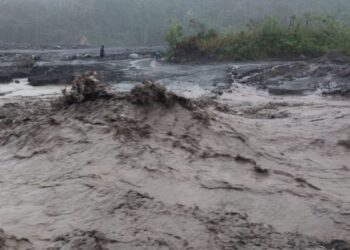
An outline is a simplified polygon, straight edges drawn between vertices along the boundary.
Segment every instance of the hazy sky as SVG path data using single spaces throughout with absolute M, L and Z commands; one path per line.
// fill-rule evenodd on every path
M 350 0 L 344 0 L 217 0 L 0 0 L 0 42 L 55 43 L 78 43 L 83 39 L 93 44 L 106 43 L 104 44 L 124 45 L 161 44 L 165 33 L 171 21 L 178 20 L 187 29 L 190 20 L 193 19 L 210 27 L 222 30 L 241 27 L 251 20 L 259 21 L 266 16 L 275 16 L 286 23 L 292 15 L 302 15 L 306 12 L 319 13 L 334 15 L 347 21 L 350 10 Z

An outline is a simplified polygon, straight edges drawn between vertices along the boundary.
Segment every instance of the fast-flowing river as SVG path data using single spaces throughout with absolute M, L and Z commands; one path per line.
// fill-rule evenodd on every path
M 205 97 L 214 101 L 201 109 L 189 110 L 179 105 L 169 109 L 160 104 L 146 107 L 132 105 L 126 100 L 89 103 L 63 109 L 56 112 L 42 110 L 33 101 L 59 95 L 63 85 L 30 86 L 25 78 L 15 79 L 10 83 L 0 84 L 0 140 L 0 188 L 0 228 L 13 235 L 28 238 L 39 250 L 52 245 L 83 244 L 91 241 L 98 246 L 90 249 L 137 249 L 142 246 L 148 249 L 183 249 L 189 245 L 196 249 L 343 249 L 328 245 L 320 246 L 317 242 L 350 241 L 350 100 L 344 97 L 320 95 L 323 89 L 346 80 L 331 75 L 341 71 L 346 66 L 329 64 L 309 62 L 208 63 L 176 65 L 157 61 L 147 57 L 136 59 L 109 59 L 47 60 L 39 63 L 39 67 L 48 67 L 80 65 L 98 67 L 102 63 L 105 70 L 122 72 L 119 78 L 107 77 L 106 81 L 117 91 L 127 91 L 145 79 L 151 79 L 164 85 L 170 90 L 190 98 Z M 232 248 L 243 242 L 248 245 L 241 248 Z M 304 247 L 312 241 L 318 247 Z M 29 104 L 15 104 L 23 100 Z

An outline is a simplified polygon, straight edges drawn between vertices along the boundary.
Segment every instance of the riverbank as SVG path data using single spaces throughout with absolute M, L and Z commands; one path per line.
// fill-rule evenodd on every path
M 160 52 L 165 51 L 165 47 L 145 47 L 123 48 L 106 48 L 106 58 L 99 58 L 99 49 L 95 48 L 81 49 L 38 50 L 26 49 L 0 50 L 0 83 L 8 83 L 15 79 L 22 78 L 27 78 L 30 85 L 34 86 L 55 85 L 67 85 L 71 83 L 75 75 L 83 73 L 87 71 L 95 71 L 104 76 L 106 82 L 118 82 L 126 79 L 123 74 L 123 60 L 134 59 L 133 56 L 140 58 L 152 58 L 156 52 Z
M 165 38 L 169 45 L 168 58 L 173 61 L 178 62 L 194 61 L 198 60 L 213 61 L 232 60 L 236 61 L 259 60 L 267 60 L 271 58 L 280 58 L 290 60 L 299 59 L 316 58 L 328 53 L 335 52 L 342 54 L 350 55 L 349 38 L 350 40 L 350 26 L 335 16 L 317 15 L 313 15 L 309 13 L 301 17 L 292 16 L 287 23 L 272 17 L 268 17 L 257 22 L 252 20 L 243 29 L 226 31 L 211 29 L 206 29 L 204 25 L 199 26 L 201 27 L 195 34 L 184 36 L 182 32 L 183 28 L 179 23 L 173 23 L 170 27 Z

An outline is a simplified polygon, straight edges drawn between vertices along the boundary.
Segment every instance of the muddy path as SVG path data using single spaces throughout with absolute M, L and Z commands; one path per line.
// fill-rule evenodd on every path
M 0 122 L 0 227 L 5 230 L 3 245 L 17 244 L 20 249 L 134 249 L 349 249 L 350 233 L 350 103 L 347 97 L 323 96 L 318 87 L 311 92 L 294 95 L 272 95 L 267 88 L 258 86 L 261 80 L 252 80 L 269 74 L 271 67 L 287 64 L 294 69 L 295 62 L 253 63 L 245 64 L 171 65 L 145 58 L 141 59 L 125 59 L 118 62 L 125 70 L 126 79 L 113 85 L 114 89 L 126 91 L 138 84 L 138 78 L 153 78 L 178 93 L 190 98 L 194 104 L 190 106 L 175 102 L 171 107 L 154 100 L 146 105 L 137 105 L 128 93 L 118 94 L 115 98 L 77 104 L 62 108 L 50 107 L 51 97 L 6 96 L 1 97 Z M 294 78 L 305 77 L 296 73 Z M 240 72 L 234 75 L 232 69 Z

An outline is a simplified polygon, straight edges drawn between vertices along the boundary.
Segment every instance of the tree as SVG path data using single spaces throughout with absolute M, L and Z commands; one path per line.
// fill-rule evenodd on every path
M 170 48 L 171 49 L 175 49 L 177 44 L 181 39 L 183 35 L 182 30 L 183 32 L 183 27 L 178 23 L 177 22 L 173 22 L 170 26 L 170 27 L 165 36 L 165 40 L 168 44 Z

